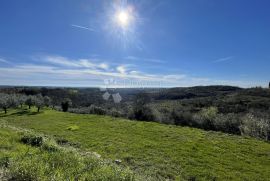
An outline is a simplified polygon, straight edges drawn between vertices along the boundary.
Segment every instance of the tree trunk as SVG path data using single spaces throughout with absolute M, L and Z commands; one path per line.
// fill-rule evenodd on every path
M 40 107 L 38 107 L 38 113 L 40 111 Z
M 31 109 L 31 106 L 29 104 L 29 109 Z
M 7 114 L 7 108 L 4 108 L 5 114 Z

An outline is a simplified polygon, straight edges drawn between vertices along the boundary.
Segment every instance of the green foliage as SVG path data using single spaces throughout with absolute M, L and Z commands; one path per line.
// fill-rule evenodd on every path
M 247 114 L 240 120 L 242 120 L 240 128 L 242 135 L 246 135 L 250 136 L 267 140 L 269 140 L 270 132 L 270 123 L 269 118 L 263 117 L 257 117 L 254 115 L 250 113 L 248 114 Z
M 69 98 L 65 98 L 62 102 L 61 104 L 62 108 L 63 113 L 64 112 L 67 112 L 69 108 L 72 104 L 72 102 Z
M 114 108 L 109 111 L 109 115 L 113 117 L 124 117 L 122 113 L 116 109 Z
M 44 140 L 42 136 L 39 136 L 31 134 L 29 134 L 22 136 L 23 137 L 19 140 L 23 143 L 26 144 L 33 146 L 38 146 L 38 147 L 42 145 Z
M 6 113 L 7 113 L 7 109 L 13 106 L 16 106 L 16 100 L 13 95 L 6 94 L 2 93 L 0 93 L 0 106 L 5 112 Z
M 22 94 L 17 94 L 16 97 L 17 95 L 17 100 L 19 105 L 22 107 L 25 103 L 27 99 L 27 96 Z
M 31 108 L 35 103 L 35 96 L 28 96 L 25 103 L 29 108 L 30 110 Z
M 239 116 L 233 113 L 228 113 L 230 114 L 219 114 L 214 118 L 214 122 L 213 123 L 216 131 L 222 131 L 228 133 L 240 135 L 241 134 L 240 130 L 240 126 L 241 122 Z
M 35 96 L 34 101 L 34 105 L 38 108 L 38 112 L 39 112 L 41 108 L 45 106 L 44 97 L 43 99 L 42 95 L 38 94 L 40 95 Z
M 198 126 L 204 129 L 209 130 L 215 130 L 214 120 L 216 117 L 218 113 L 218 111 L 216 107 L 210 107 L 208 108 L 203 108 L 199 113 L 195 114 L 193 118 L 197 123 Z
M 52 101 L 50 97 L 48 96 L 44 96 L 44 104 L 47 108 L 48 107 L 52 104 Z
M 91 114 L 104 115 L 106 114 L 106 110 L 100 107 L 93 105 L 91 105 L 89 109 L 89 113 Z
M 160 117 L 160 113 L 155 109 L 149 106 L 145 105 L 144 106 L 138 107 L 137 108 L 132 111 L 134 111 L 132 117 L 129 118 L 134 119 L 144 121 L 159 122 L 161 118 Z

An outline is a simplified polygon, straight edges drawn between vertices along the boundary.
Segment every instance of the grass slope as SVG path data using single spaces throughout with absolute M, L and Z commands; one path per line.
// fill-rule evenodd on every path
M 52 139 L 43 135 L 39 135 L 27 132 L 24 130 L 11 128 L 1 124 L 0 131 L 0 180 L 3 181 L 7 180 L 18 181 L 35 181 L 40 180 L 44 181 L 61 180 L 75 180 L 79 181 L 92 180 L 112 180 L 117 181 L 122 180 L 124 181 L 135 180 L 135 175 L 129 169 L 123 168 L 113 163 L 99 158 L 91 153 L 81 152 L 77 149 L 69 147 L 64 147 L 57 145 L 55 141 Z M 41 144 L 41 139 L 43 140 L 41 145 L 37 146 L 38 145 L 33 146 L 29 143 L 37 143 L 37 139 Z M 28 140 L 27 144 L 22 144 L 22 138 L 23 138 Z
M 0 120 L 14 126 L 30 129 L 46 134 L 52 135 L 57 138 L 66 139 L 78 146 L 85 151 L 90 151 L 99 153 L 103 158 L 110 159 L 118 159 L 122 160 L 122 165 L 128 166 L 134 171 L 139 174 L 145 175 L 154 180 L 174 179 L 185 180 L 191 179 L 202 180 L 266 180 L 270 178 L 270 144 L 259 140 L 215 132 L 208 132 L 191 128 L 162 125 L 157 123 L 139 122 L 105 116 L 89 115 L 81 115 L 47 110 L 39 115 L 34 112 L 22 111 L 12 111 L 8 115 L 0 114 Z

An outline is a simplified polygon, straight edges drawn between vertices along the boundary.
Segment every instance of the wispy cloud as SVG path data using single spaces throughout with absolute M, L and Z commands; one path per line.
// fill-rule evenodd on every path
M 126 74 L 126 70 L 127 71 L 125 67 L 126 66 L 119 66 L 115 69 L 121 74 Z
M 0 62 L 8 64 L 11 63 L 5 59 L 1 58 L 0 57 Z
M 74 60 L 66 58 L 67 57 L 53 55 L 50 55 L 46 56 L 41 56 L 40 59 L 46 62 L 56 65 L 64 66 L 65 67 L 82 68 L 100 69 L 108 70 L 109 69 L 109 65 L 108 64 L 104 62 L 98 63 L 96 63 L 88 59 L 82 59 Z
M 159 73 L 152 74 L 138 70 L 133 66 L 127 64 L 117 65 L 110 65 L 103 62 L 94 62 L 87 59 L 80 59 L 76 60 L 61 56 L 46 55 L 42 57 L 43 63 L 38 63 L 13 65 L 10 67 L 0 67 L 0 84 L 12 85 L 42 85 L 65 86 L 104 86 L 104 82 L 103 80 L 112 78 L 120 81 L 123 80 L 127 80 L 127 82 L 138 82 L 130 86 L 138 86 L 151 87 L 155 86 L 170 87 L 182 87 L 200 85 L 222 85 L 220 84 L 233 85 L 247 87 L 256 85 L 256 82 L 221 80 L 202 77 L 195 77 L 184 74 L 157 74 Z M 123 87 L 127 85 L 119 85 Z
M 73 24 L 69 25 L 72 26 L 72 27 L 86 30 L 94 32 L 96 31 L 92 28 L 87 27 Z
M 234 57 L 233 56 L 229 56 L 229 57 L 220 58 L 216 60 L 213 61 L 213 63 L 217 63 L 229 61 L 233 59 Z
M 154 63 L 166 63 L 166 61 L 158 59 L 150 58 L 145 58 L 132 56 L 128 56 L 126 57 L 125 58 L 125 59 L 130 60 L 138 61 L 142 61 Z

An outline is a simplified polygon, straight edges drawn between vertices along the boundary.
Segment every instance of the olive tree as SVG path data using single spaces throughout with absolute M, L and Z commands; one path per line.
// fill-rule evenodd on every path
M 44 104 L 47 108 L 48 107 L 50 106 L 52 101 L 50 97 L 46 96 L 44 98 Z
M 22 108 L 23 104 L 25 104 L 27 99 L 27 96 L 25 95 L 21 95 L 20 94 L 16 95 L 17 98 L 16 99 L 21 108 Z
M 40 111 L 40 109 L 45 106 L 44 101 L 44 100 L 43 96 L 39 94 L 40 95 L 35 96 L 34 101 L 34 105 L 37 107 L 38 111 L 39 113 Z
M 32 105 L 33 106 L 35 103 L 35 96 L 29 95 L 31 96 L 28 96 L 25 102 L 25 103 L 28 107 L 30 110 Z
M 13 104 L 12 97 L 10 95 L 2 93 L 0 93 L 0 107 L 5 111 L 5 115 L 7 113 L 7 109 L 11 107 Z

